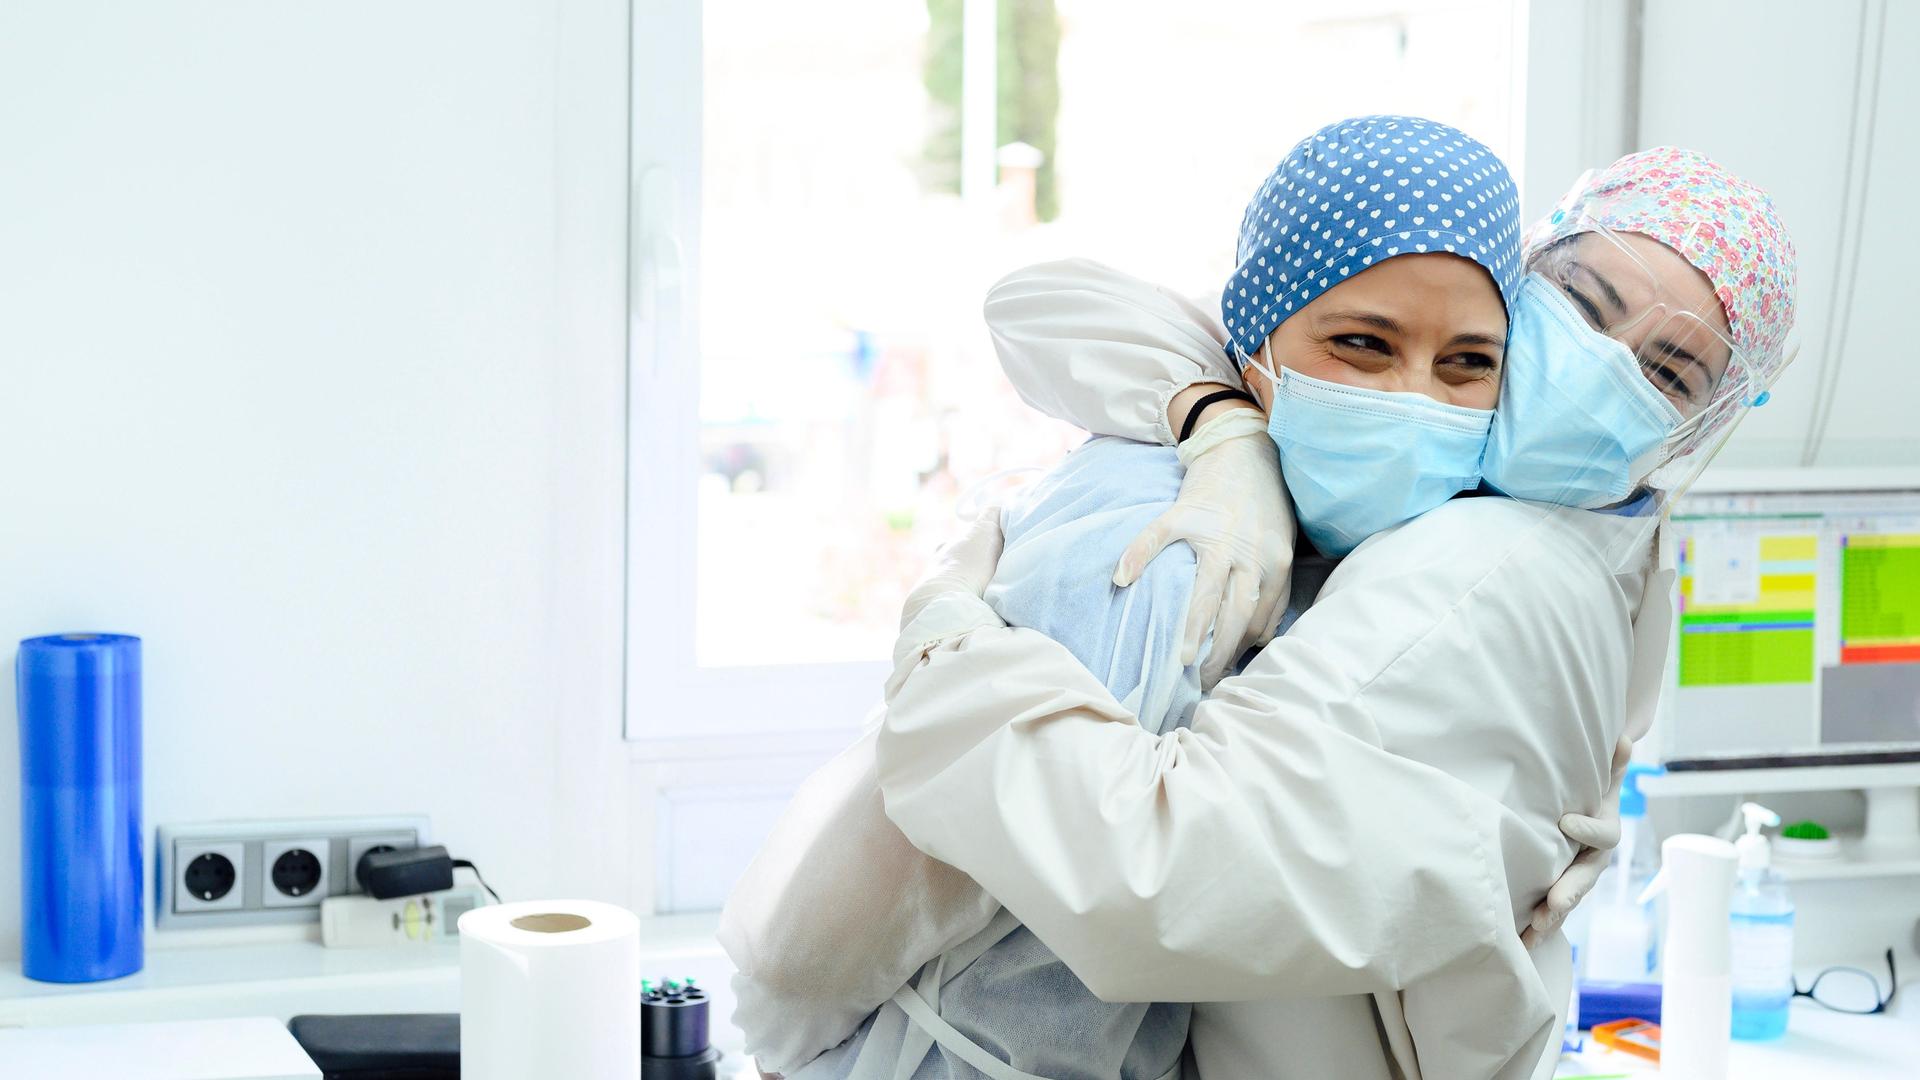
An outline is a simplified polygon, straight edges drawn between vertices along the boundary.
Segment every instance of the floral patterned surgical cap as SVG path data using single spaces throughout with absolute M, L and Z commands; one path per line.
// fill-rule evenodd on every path
M 1582 178 L 1547 219 L 1534 226 L 1527 239 L 1530 252 L 1582 230 L 1584 222 L 1596 222 L 1615 231 L 1645 235 L 1675 250 L 1708 277 L 1726 313 L 1734 341 L 1761 387 L 1771 382 L 1783 361 L 1783 346 L 1795 317 L 1796 251 L 1768 195 L 1702 154 L 1672 147 L 1660 147 L 1623 156 L 1605 169 Z

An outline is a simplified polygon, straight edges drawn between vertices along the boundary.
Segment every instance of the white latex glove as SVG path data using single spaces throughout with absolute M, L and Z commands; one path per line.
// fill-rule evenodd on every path
M 1618 846 L 1621 836 L 1619 801 L 1624 775 L 1631 756 L 1633 742 L 1624 735 L 1616 745 L 1612 762 L 1612 778 L 1597 815 L 1566 813 L 1558 823 L 1563 834 L 1580 846 L 1572 863 L 1554 883 L 1543 900 L 1534 910 L 1529 926 L 1522 931 L 1522 942 L 1531 949 L 1560 927 L 1572 911 L 1591 890 L 1609 862 L 1612 851 Z
M 933 566 L 910 592 L 903 606 L 900 626 L 904 629 L 937 597 L 946 593 L 960 593 L 980 597 L 990 582 L 1003 549 L 1003 535 L 999 524 L 1000 510 L 999 506 L 990 506 L 979 513 L 964 532 L 941 546 L 935 553 Z
M 1215 641 L 1200 671 L 1202 689 L 1210 689 L 1249 647 L 1264 645 L 1273 635 L 1288 596 L 1295 532 L 1294 516 L 1281 474 L 1277 450 L 1266 433 L 1266 418 L 1250 410 L 1231 410 L 1207 422 L 1180 448 L 1186 471 L 1175 505 L 1150 524 L 1124 551 L 1112 579 L 1116 586 L 1130 586 L 1161 551 L 1176 541 L 1187 541 L 1197 557 L 1196 581 L 1184 629 L 1181 662 L 1193 663 L 1210 627 Z

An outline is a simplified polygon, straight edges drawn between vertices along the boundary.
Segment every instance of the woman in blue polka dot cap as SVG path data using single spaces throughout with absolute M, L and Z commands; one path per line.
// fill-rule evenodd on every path
M 1327 290 L 1380 261 L 1402 254 L 1450 253 L 1482 265 L 1505 303 L 1522 277 L 1517 190 L 1503 162 L 1487 146 L 1448 125 L 1414 117 L 1381 115 L 1346 119 L 1327 126 L 1298 143 L 1267 178 L 1245 210 L 1237 246 L 1238 266 L 1222 295 L 1222 320 L 1242 358 L 1257 352 L 1274 329 Z
M 1479 483 L 1480 466 L 1500 385 L 1507 309 L 1522 275 L 1517 193 L 1505 166 L 1490 149 L 1453 127 L 1410 116 L 1368 116 L 1331 124 L 1298 143 L 1254 194 L 1240 226 L 1236 268 L 1222 293 L 1221 310 L 1231 350 L 1253 392 L 1272 401 L 1269 426 L 1302 530 L 1323 554 L 1343 556 L 1369 536 L 1415 517 Z

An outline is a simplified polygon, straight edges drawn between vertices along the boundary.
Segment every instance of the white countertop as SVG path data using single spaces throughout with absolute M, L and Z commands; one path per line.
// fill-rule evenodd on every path
M 1781 1039 L 1764 1042 L 1731 1041 L 1728 1076 L 1737 1080 L 1879 1080 L 1902 1080 L 1920 1075 L 1920 981 L 1904 982 L 1887 1014 L 1856 1016 L 1834 1012 L 1801 998 L 1792 1003 L 1787 1033 Z M 1574 1058 L 1564 1059 L 1556 1076 L 1616 1075 L 1661 1077 L 1654 1063 L 1600 1046 L 1586 1033 L 1587 1049 Z
M 64 1080 L 321 1080 L 322 1073 L 281 1022 L 270 1018 L 256 1018 L 0 1029 L 0 1063 L 11 1077 L 60 1077 Z
M 192 945 L 149 948 L 143 970 L 125 978 L 94 983 L 52 984 L 24 978 L 18 961 L 0 961 L 0 1028 L 130 1023 L 145 1021 L 273 1017 L 279 1022 L 304 1013 L 451 1012 L 459 1009 L 459 950 L 456 943 L 368 949 L 329 949 L 310 939 L 225 943 L 204 935 Z M 729 965 L 713 939 L 717 914 L 642 918 L 641 953 L 645 977 L 698 978 L 713 994 L 712 1040 L 727 1055 L 728 1077 L 745 1068 L 738 1032 L 728 1020 L 732 1006 Z
M 458 946 L 443 943 L 406 948 L 328 949 L 313 941 L 276 942 L 149 950 L 145 969 L 127 978 L 96 983 L 51 985 L 23 978 L 17 961 L 0 962 L 0 1027 L 272 1016 L 283 1020 L 301 1013 L 458 1011 Z M 1889 1013 L 1864 1018 L 1835 1013 L 1805 1001 L 1795 1001 L 1788 1034 L 1774 1043 L 1732 1043 L 1732 1076 L 1745 1080 L 1798 1080 L 1812 1074 L 1824 1080 L 1862 1080 L 1920 1075 L 1920 982 L 1906 982 Z M 728 1020 L 732 1004 L 727 965 L 712 936 L 717 917 L 710 914 L 642 919 L 642 971 L 648 978 L 696 976 L 715 995 L 711 1037 L 732 1063 L 740 1066 L 739 1035 Z M 1601 1049 L 1589 1040 L 1589 1051 L 1562 1067 L 1562 1075 L 1605 1074 L 1658 1075 L 1636 1058 Z
M 19 961 L 0 962 L 0 1025 L 27 1026 L 260 1016 L 288 1017 L 308 1012 L 458 1011 L 458 946 L 442 944 L 373 949 L 329 949 L 312 940 L 148 949 L 144 969 L 130 976 L 101 982 L 62 984 L 39 982 L 22 976 Z

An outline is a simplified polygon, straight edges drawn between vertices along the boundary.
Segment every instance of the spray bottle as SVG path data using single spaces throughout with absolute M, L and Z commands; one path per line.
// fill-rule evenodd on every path
M 1734 846 L 1716 837 L 1682 833 L 1667 839 L 1662 846 L 1663 866 L 1640 899 L 1642 903 L 1664 892 L 1670 894 L 1668 923 L 1662 952 L 1661 1073 L 1696 1080 L 1726 1080 L 1731 1028 L 1730 901 L 1738 858 Z
M 1732 967 L 1732 1035 L 1743 1040 L 1762 1040 L 1780 1037 L 1786 1030 L 1793 989 L 1792 970 L 1794 909 L 1782 876 L 1771 867 L 1769 840 L 1761 833 L 1762 826 L 1780 824 L 1777 813 L 1750 801 L 1740 807 L 1745 820 L 1745 834 L 1736 843 L 1740 868 L 1731 901 Z

